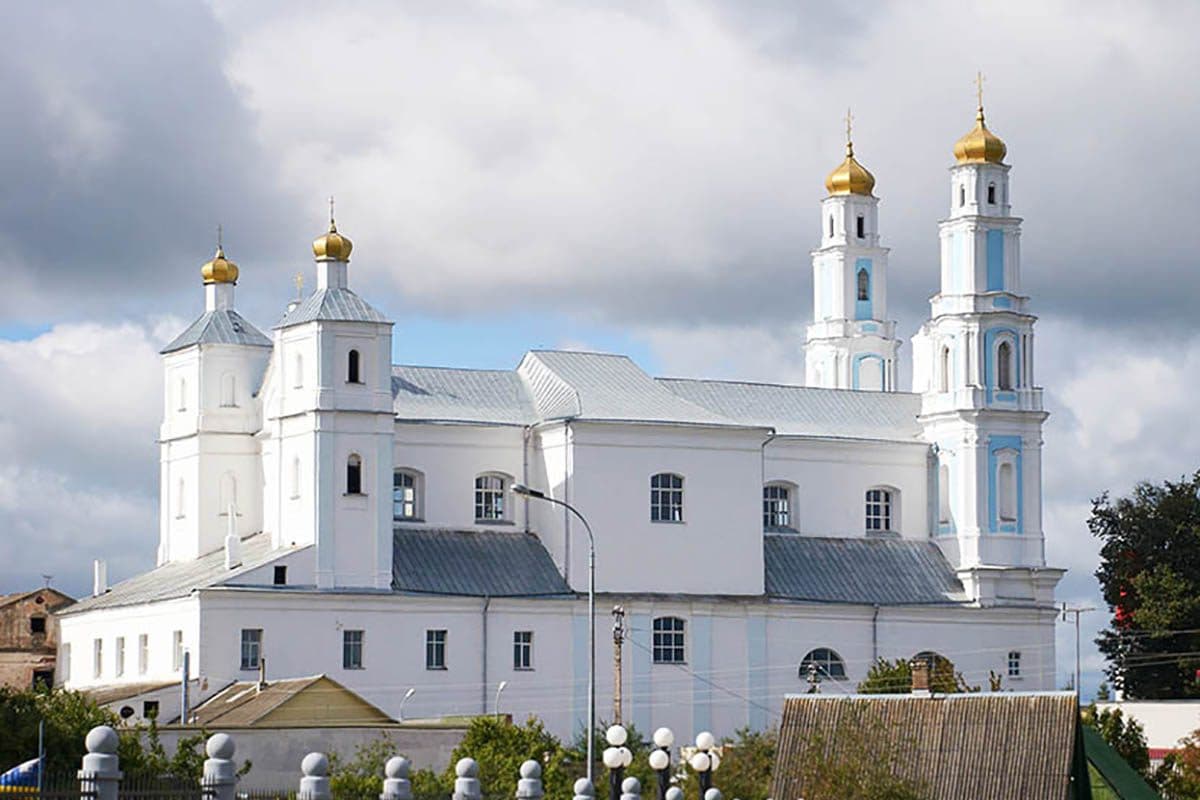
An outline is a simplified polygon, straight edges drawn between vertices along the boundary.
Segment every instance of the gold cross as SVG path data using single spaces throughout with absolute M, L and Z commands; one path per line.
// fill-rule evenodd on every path
M 983 105 L 982 99 L 984 78 L 981 71 L 977 71 L 977 76 L 975 81 L 977 89 L 977 103 L 979 108 L 982 109 Z
M 223 227 L 219 224 L 217 227 L 218 251 L 223 249 Z
M 331 228 L 334 224 L 334 196 L 330 194 L 329 201 L 329 212 Z
M 846 137 L 847 143 L 851 143 L 852 131 L 852 125 L 853 119 L 850 107 L 848 107 L 846 115 L 844 119 L 846 127 Z
M 295 273 L 294 281 L 297 291 L 297 299 L 302 299 L 303 293 L 304 278 L 302 273 Z

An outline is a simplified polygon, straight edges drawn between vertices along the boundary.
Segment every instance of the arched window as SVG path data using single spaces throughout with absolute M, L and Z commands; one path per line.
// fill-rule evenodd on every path
M 865 220 L 863 214 L 858 214 L 856 220 L 856 232 L 857 238 L 861 239 L 865 237 Z
M 474 505 L 476 522 L 482 522 L 503 521 L 507 519 L 507 511 L 506 496 L 510 483 L 508 476 L 497 473 L 479 475 L 475 480 Z
M 998 513 L 1001 521 L 1008 522 L 1014 522 L 1017 518 L 1017 494 L 1015 465 L 1009 456 L 1009 460 L 1002 461 L 997 467 Z
M 226 472 L 221 477 L 219 491 L 219 506 L 218 513 L 221 515 L 227 515 L 232 508 L 234 513 L 237 514 L 237 485 L 236 478 L 233 472 Z
M 790 530 L 794 528 L 792 508 L 793 493 L 791 485 L 777 482 L 768 484 L 763 487 L 763 522 L 764 530 Z
M 221 378 L 220 389 L 221 395 L 219 404 L 223 407 L 236 407 L 236 379 L 234 373 L 224 373 Z
M 939 374 L 938 378 L 939 382 L 939 391 L 944 392 L 949 391 L 950 385 L 950 377 L 951 361 L 950 348 L 947 346 L 943 346 L 940 353 Z
M 346 477 L 346 493 L 352 495 L 357 495 L 362 494 L 362 460 L 360 456 L 356 454 L 352 454 L 347 458 Z
M 293 388 L 302 388 L 304 384 L 304 360 L 302 354 L 296 354 L 294 358 Z
M 865 527 L 867 532 L 889 532 L 893 530 L 893 515 L 895 495 L 895 490 L 884 487 L 874 487 L 865 492 Z
M 685 621 L 678 617 L 668 616 L 655 618 L 652 624 L 652 650 L 654 663 L 681 664 L 686 662 L 685 653 Z
M 870 277 L 866 269 L 860 269 L 857 273 L 857 301 L 866 301 L 870 299 Z
M 347 381 L 351 383 L 361 383 L 360 370 L 360 352 L 356 349 L 351 349 L 348 354 L 348 364 Z
M 828 236 L 832 238 L 834 235 L 834 217 L 831 215 L 828 220 Z
M 843 680 L 847 678 L 844 661 L 833 649 L 821 647 L 814 649 L 807 654 L 801 662 L 798 671 L 798 677 L 803 680 L 808 678 L 810 667 L 815 667 L 818 675 L 824 679 Z
M 996 202 L 996 187 L 994 183 L 989 183 L 987 191 L 987 200 L 988 204 L 994 205 Z
M 938 473 L 939 514 L 938 519 L 940 523 L 949 523 L 951 519 L 950 496 L 950 476 L 948 464 L 943 463 L 939 466 Z
M 290 497 L 294 499 L 300 497 L 301 481 L 301 469 L 300 458 L 297 456 L 292 459 L 290 471 Z
M 1012 369 L 1012 348 L 1009 342 L 1005 341 L 1000 343 L 997 349 L 997 384 L 999 389 L 1004 390 L 1010 390 L 1013 388 Z
M 965 206 L 965 185 L 960 184 L 959 189 L 959 207 Z
M 393 477 L 393 515 L 395 520 L 416 520 L 420 518 L 420 503 L 421 475 L 418 471 L 410 469 L 395 469 Z
M 673 473 L 660 473 L 652 476 L 650 483 L 650 517 L 652 522 L 683 522 L 683 477 Z

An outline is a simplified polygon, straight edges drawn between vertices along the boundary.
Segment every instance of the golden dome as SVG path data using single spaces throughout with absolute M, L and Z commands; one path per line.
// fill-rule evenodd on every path
M 312 246 L 314 255 L 317 260 L 324 260 L 344 262 L 348 262 L 353 246 L 351 240 L 339 233 L 334 222 L 331 218 L 328 232 L 314 240 Z
M 219 244 L 213 259 L 202 265 L 201 272 L 205 284 L 226 283 L 236 283 L 239 272 L 238 266 L 234 262 L 227 260 L 222 248 Z
M 852 142 L 847 141 L 846 148 L 846 156 L 843 162 L 830 173 L 825 180 L 825 187 L 831 195 L 844 195 L 853 194 L 871 196 L 875 183 L 875 177 L 854 158 Z
M 958 164 L 992 163 L 999 164 L 1003 162 L 1007 149 L 1003 141 L 986 127 L 982 105 L 979 105 L 977 113 L 975 127 L 956 142 L 954 146 L 954 154 Z

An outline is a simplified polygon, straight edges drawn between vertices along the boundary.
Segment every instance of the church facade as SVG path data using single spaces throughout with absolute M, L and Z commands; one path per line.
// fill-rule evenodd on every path
M 599 716 L 610 720 L 615 679 L 609 609 L 624 607 L 621 714 L 642 731 L 765 728 L 778 721 L 784 695 L 819 685 L 823 693 L 851 692 L 875 661 L 932 652 L 948 657 L 974 686 L 997 674 L 1008 689 L 1053 689 L 1056 569 L 1045 565 L 1041 507 L 1042 396 L 1033 376 L 1034 321 L 1020 288 L 1019 219 L 1011 217 L 1005 145 L 986 127 L 981 106 L 975 127 L 955 145 L 950 214 L 941 224 L 941 286 L 913 343 L 913 392 L 897 391 L 897 337 L 887 309 L 887 250 L 881 246 L 874 180 L 851 149 L 826 181 L 814 270 L 814 316 L 807 335 L 806 386 L 651 377 L 624 355 L 531 350 L 513 371 L 393 365 L 392 322 L 349 286 L 351 242 L 334 225 L 313 243 L 318 283 L 266 334 L 235 311 L 237 266 L 220 251 L 203 267 L 206 312 L 163 351 L 164 401 L 161 434 L 161 512 L 157 568 L 98 592 L 62 613 L 58 682 L 74 688 L 180 680 L 184 663 L 205 692 L 264 673 L 267 680 L 327 674 L 394 716 L 407 718 L 486 713 L 536 714 L 560 735 L 575 735 L 587 716 L 589 531 L 566 508 L 512 491 L 524 485 L 580 510 L 594 532 Z

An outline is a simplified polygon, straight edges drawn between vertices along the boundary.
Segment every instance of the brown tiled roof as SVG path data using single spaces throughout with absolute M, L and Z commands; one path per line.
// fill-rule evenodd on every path
M 134 698 L 144 694 L 180 685 L 180 681 L 158 681 L 154 682 L 122 683 L 102 685 L 81 689 L 82 693 L 86 694 L 98 704 L 104 705 L 122 700 Z
M 273 680 L 260 690 L 255 680 L 234 683 L 195 708 L 189 723 L 209 727 L 239 727 L 259 725 L 318 725 L 381 724 L 393 721 L 383 712 L 340 684 L 323 674 L 309 677 Z
M 1026 800 L 1063 800 L 1074 796 L 1072 778 L 1082 748 L 1078 741 L 1078 709 L 1074 694 L 1053 692 L 940 695 L 926 698 L 911 695 L 793 696 L 785 701 L 771 795 L 789 800 L 810 796 L 805 773 L 819 749 L 844 754 L 865 741 L 870 752 L 856 755 L 893 760 L 893 771 L 922 785 L 923 795 L 935 800 L 1022 798 Z

